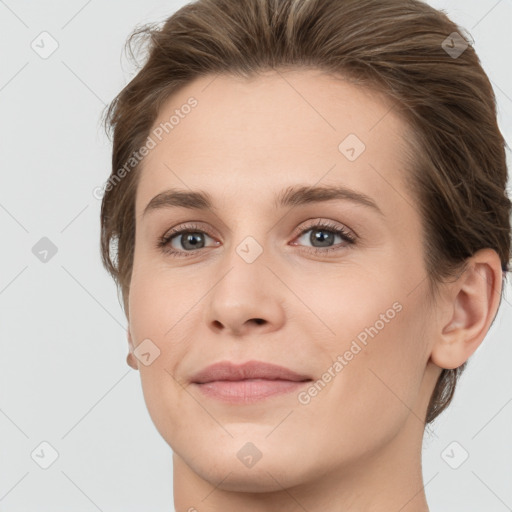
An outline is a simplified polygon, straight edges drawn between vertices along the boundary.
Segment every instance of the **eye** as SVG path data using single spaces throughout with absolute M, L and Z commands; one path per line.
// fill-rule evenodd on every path
M 318 246 L 314 246 L 307 251 L 317 254 L 324 254 L 328 252 L 345 249 L 347 245 L 355 244 L 356 238 L 352 233 L 345 228 L 332 223 L 323 221 L 317 222 L 300 231 L 298 235 L 298 239 L 306 238 L 311 244 L 321 244 Z M 157 247 L 167 254 L 177 257 L 184 257 L 191 256 L 196 251 L 206 248 L 205 242 L 205 238 L 212 238 L 201 227 L 195 224 L 187 224 L 171 231 L 167 233 L 157 241 Z M 342 241 L 336 246 L 330 245 L 335 242 L 335 237 L 339 237 Z M 221 243 L 216 241 L 212 246 L 216 246 Z M 312 232 L 309 237 L 305 237 L 308 232 Z M 295 243 L 291 245 L 299 245 Z
M 165 252 L 178 257 L 190 255 L 186 254 L 205 247 L 205 237 L 210 238 L 208 234 L 198 226 L 194 224 L 190 224 L 180 227 L 180 229 L 174 229 L 159 239 L 156 245 Z
M 313 246 L 311 252 L 318 254 L 324 254 L 328 252 L 340 250 L 344 248 L 348 245 L 352 245 L 356 242 L 356 238 L 345 228 L 329 222 L 322 221 L 312 225 L 307 228 L 300 231 L 299 236 L 299 240 L 304 239 L 314 245 Z M 335 237 L 338 237 L 343 242 L 337 246 L 331 246 L 335 241 Z M 313 244 L 320 244 L 316 246 Z M 309 236 L 305 236 L 309 233 Z M 298 245 L 294 243 L 293 245 Z

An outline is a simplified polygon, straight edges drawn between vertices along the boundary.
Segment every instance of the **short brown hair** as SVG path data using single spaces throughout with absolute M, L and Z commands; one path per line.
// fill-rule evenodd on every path
M 134 42 L 146 45 L 148 55 L 144 66 L 108 106 L 105 119 L 107 131 L 113 134 L 112 173 L 101 206 L 101 259 L 122 292 L 125 315 L 132 271 L 135 236 L 135 196 L 140 168 L 138 164 L 120 179 L 119 171 L 144 143 L 164 101 L 184 85 L 201 76 L 222 73 L 248 77 L 264 70 L 295 67 L 318 69 L 346 78 L 383 93 L 397 105 L 411 129 L 409 145 L 413 165 L 406 179 L 417 198 L 424 228 L 424 258 L 432 296 L 436 293 L 436 283 L 461 271 L 468 257 L 483 248 L 493 248 L 500 257 L 504 274 L 508 271 L 510 255 L 510 201 L 506 194 L 507 174 L 505 142 L 497 124 L 495 98 L 492 87 L 472 46 L 467 47 L 460 28 L 443 13 L 418 0 L 198 0 L 182 7 L 161 26 L 147 25 L 136 30 L 127 41 L 130 51 Z M 447 407 L 453 396 L 458 377 L 465 367 L 465 363 L 457 369 L 442 369 L 429 404 L 425 422 L 430 423 Z M 449 52 L 454 47 L 460 55 Z

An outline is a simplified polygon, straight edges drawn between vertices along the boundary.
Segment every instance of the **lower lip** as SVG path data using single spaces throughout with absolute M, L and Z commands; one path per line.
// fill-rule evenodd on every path
M 296 392 L 311 381 L 301 381 L 301 382 L 282 380 L 249 379 L 240 381 L 216 381 L 200 384 L 195 384 L 206 396 L 230 403 L 250 403 L 260 401 L 273 396 Z

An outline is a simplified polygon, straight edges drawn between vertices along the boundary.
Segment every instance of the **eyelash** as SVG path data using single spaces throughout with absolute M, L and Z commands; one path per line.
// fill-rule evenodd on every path
M 205 234 L 213 238 L 199 226 L 192 223 L 184 226 L 179 229 L 175 229 L 158 239 L 157 244 L 157 248 L 174 257 L 189 257 L 201 249 L 186 251 L 176 250 L 170 248 L 170 243 L 173 238 L 180 235 L 194 233 L 200 233 Z M 348 246 L 353 245 L 356 241 L 356 237 L 345 229 L 329 222 L 321 222 L 311 225 L 299 232 L 296 238 L 299 238 L 309 231 L 314 230 L 324 230 L 339 236 L 345 241 Z M 313 247 L 308 249 L 308 251 L 318 255 L 323 255 L 332 251 L 341 250 L 347 246 L 337 247 L 317 248 Z

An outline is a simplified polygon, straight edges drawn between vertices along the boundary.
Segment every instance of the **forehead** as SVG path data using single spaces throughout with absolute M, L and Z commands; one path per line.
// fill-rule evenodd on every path
M 192 81 L 170 97 L 162 106 L 149 134 L 156 144 L 143 160 L 136 201 L 136 211 L 139 216 L 151 197 L 167 188 L 196 189 L 206 190 L 214 197 L 221 197 L 232 206 L 238 199 L 241 205 L 259 201 L 270 205 L 275 194 L 294 183 L 325 184 L 342 184 L 381 199 L 389 209 L 399 200 L 400 176 L 406 166 L 404 155 L 407 126 L 394 110 L 391 102 L 383 95 L 359 86 L 340 77 L 333 77 L 316 70 L 293 70 L 289 71 L 271 71 L 249 78 L 226 75 L 208 75 Z

